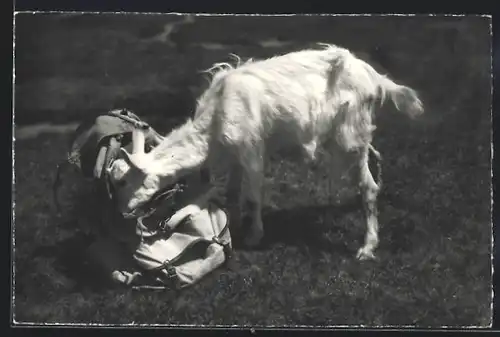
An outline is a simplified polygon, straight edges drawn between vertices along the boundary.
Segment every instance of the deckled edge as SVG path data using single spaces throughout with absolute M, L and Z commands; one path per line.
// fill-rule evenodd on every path
M 494 148 L 494 136 L 493 131 L 494 127 L 493 122 L 493 107 L 494 89 L 493 52 L 494 48 L 493 41 L 493 35 L 492 18 L 490 14 L 489 19 L 490 47 L 490 123 L 491 127 L 490 132 L 490 196 L 491 200 L 490 207 L 491 231 L 491 241 L 490 245 L 491 249 L 490 255 L 491 263 L 491 287 L 490 306 L 491 312 L 489 329 L 493 326 L 495 293 L 494 288 L 494 273 L 495 251 L 495 241 L 494 230 L 495 226 L 494 213 L 493 211 L 494 207 L 493 180 L 493 170 Z
M 373 17 L 380 16 L 405 16 L 412 17 L 416 16 L 425 17 L 432 17 L 436 16 L 443 17 L 462 17 L 466 16 L 493 17 L 489 14 L 458 14 L 454 13 L 440 14 L 424 13 L 426 14 L 408 13 L 378 13 L 374 14 L 366 13 L 341 13 L 343 14 L 325 13 L 276 13 L 271 14 L 263 13 L 194 13 L 172 12 L 146 12 L 122 11 L 110 12 L 88 11 L 15 11 L 14 14 L 91 14 L 114 15 L 128 15 L 132 14 L 137 15 L 175 15 L 184 16 L 188 15 L 201 16 L 267 16 L 284 17 L 293 16 L 318 16 L 322 17 L 327 16 L 369 16 Z
M 10 279 L 11 287 L 11 312 L 10 314 L 11 324 L 16 324 L 15 315 L 15 208 L 16 204 L 15 197 L 15 181 L 16 177 L 15 172 L 15 47 L 16 37 L 15 33 L 16 27 L 15 23 L 16 13 L 13 13 L 12 54 L 12 126 L 11 124 L 12 136 L 11 152 L 12 158 L 11 196 L 12 200 L 11 205 L 12 210 L 11 217 L 11 281 Z
M 347 331 L 356 331 L 360 328 L 370 330 L 374 329 L 384 331 L 410 329 L 414 331 L 428 331 L 468 329 L 487 329 L 487 326 L 443 326 L 433 329 L 419 328 L 413 325 L 381 325 L 377 326 L 363 325 L 338 325 L 326 326 L 292 325 L 279 326 L 223 325 L 170 324 L 139 324 L 134 322 L 123 324 L 83 323 L 70 323 L 16 322 L 14 313 L 15 303 L 15 261 L 13 257 L 11 261 L 12 269 L 12 300 L 11 311 L 12 322 L 21 326 L 62 326 L 111 328 L 132 327 L 191 328 L 198 329 L 202 328 L 219 329 L 225 329 L 248 330 L 255 334 L 255 329 L 293 328 L 297 330 L 313 329 L 318 331 L 322 330 L 339 329 Z M 15 228 L 14 224 L 15 212 L 14 188 L 15 184 L 14 159 L 14 143 L 15 139 L 14 132 L 14 124 L 15 111 L 14 107 L 15 61 L 15 15 L 20 14 L 91 14 L 114 15 L 173 15 L 184 16 L 188 15 L 199 16 L 272 16 L 277 17 L 300 16 L 355 16 L 376 16 L 439 17 L 463 17 L 468 16 L 490 18 L 490 34 L 492 38 L 492 14 L 430 14 L 403 14 L 399 13 L 371 14 L 367 13 L 345 14 L 261 14 L 250 13 L 246 14 L 226 13 L 192 13 L 170 12 L 166 13 L 158 12 L 109 12 L 87 11 L 14 11 L 13 16 L 13 100 L 12 118 L 13 144 L 12 148 L 13 168 L 12 182 L 13 186 L 12 195 L 12 256 L 14 256 L 15 248 Z M 493 277 L 494 268 L 493 263 L 494 249 L 493 220 L 492 220 L 491 231 L 491 276 Z M 493 98 L 493 54 L 493 47 L 490 43 L 491 98 Z M 491 127 L 490 133 L 491 163 L 493 159 L 493 140 Z M 493 201 L 492 181 L 490 185 L 491 204 L 490 213 L 492 219 Z M 493 303 L 494 291 L 492 278 L 491 287 L 491 309 L 493 314 Z M 490 106 L 490 119 L 492 122 L 492 100 Z M 491 178 L 493 175 L 493 168 L 490 164 Z M 492 326 L 492 315 L 489 328 Z

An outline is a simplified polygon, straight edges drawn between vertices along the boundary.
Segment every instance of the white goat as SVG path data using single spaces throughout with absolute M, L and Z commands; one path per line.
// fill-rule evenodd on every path
M 320 144 L 342 165 L 352 162 L 362 197 L 367 229 L 364 245 L 356 254 L 359 259 L 374 258 L 373 250 L 378 246 L 377 198 L 379 187 L 374 180 L 368 166 L 368 154 L 372 138 L 372 116 L 374 109 L 388 97 L 398 109 L 413 117 L 423 112 L 422 104 L 414 90 L 406 86 L 399 85 L 377 72 L 369 65 L 345 49 L 327 44 L 325 48 L 294 52 L 261 61 L 249 61 L 234 68 L 227 64 L 218 64 L 210 86 L 198 101 L 195 117 L 168 134 L 158 146 L 148 153 L 144 153 L 144 136 L 138 131 L 133 134 L 135 148 L 131 154 L 122 149 L 122 159 L 117 159 L 108 170 L 117 190 L 119 208 L 124 215 L 137 211 L 155 194 L 185 176 L 204 167 L 211 169 L 223 163 L 229 174 L 227 193 L 228 207 L 233 224 L 240 225 L 241 217 L 240 199 L 242 179 L 247 179 L 248 187 L 243 192 L 251 207 L 252 226 L 244 241 L 248 245 L 258 244 L 264 234 L 261 213 L 265 157 L 277 149 L 299 146 L 308 160 L 314 161 Z

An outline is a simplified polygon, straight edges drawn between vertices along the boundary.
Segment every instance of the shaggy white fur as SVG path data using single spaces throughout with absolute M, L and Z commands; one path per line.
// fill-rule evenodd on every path
M 213 76 L 210 86 L 198 101 L 194 119 L 190 119 L 166 136 L 162 143 L 148 153 L 139 150 L 131 154 L 123 150 L 123 158 L 116 161 L 109 171 L 118 191 L 119 207 L 123 213 L 130 212 L 148 201 L 154 193 L 175 182 L 180 178 L 206 166 L 212 170 L 222 166 L 229 175 L 227 190 L 231 220 L 237 227 L 241 216 L 239 197 L 241 192 L 250 203 L 253 220 L 251 229 L 245 240 L 248 245 L 258 244 L 263 235 L 261 209 L 265 159 L 273 151 L 298 147 L 310 162 L 315 160 L 318 148 L 322 146 L 338 160 L 339 165 L 346 162 L 354 163 L 356 176 L 364 202 L 367 228 L 365 244 L 358 252 L 358 259 L 373 258 L 373 251 L 378 244 L 378 227 L 376 201 L 379 189 L 368 168 L 368 152 L 373 133 L 372 117 L 375 109 L 389 98 L 398 109 L 413 117 L 423 112 L 422 104 L 413 89 L 397 84 L 345 49 L 334 45 L 325 45 L 323 49 L 298 51 L 260 61 L 247 61 L 234 67 L 227 63 L 220 63 L 208 70 Z M 242 190 L 241 179 L 246 179 L 248 187 Z M 135 133 L 134 141 L 141 143 L 141 136 Z

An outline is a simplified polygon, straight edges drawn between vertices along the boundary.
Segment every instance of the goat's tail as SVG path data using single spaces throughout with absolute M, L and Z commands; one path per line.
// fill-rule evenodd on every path
M 413 89 L 409 87 L 402 85 L 398 85 L 388 78 L 386 76 L 380 75 L 380 84 L 381 96 L 382 100 L 389 98 L 393 103 L 397 110 L 403 112 L 407 114 L 412 118 L 416 117 L 420 115 L 424 112 L 423 104 L 419 98 L 417 92 Z

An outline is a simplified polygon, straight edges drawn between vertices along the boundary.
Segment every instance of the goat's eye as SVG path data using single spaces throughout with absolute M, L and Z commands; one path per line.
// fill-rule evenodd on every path
M 121 180 L 116 183 L 117 187 L 120 187 L 121 188 L 125 186 L 126 184 L 126 180 Z

